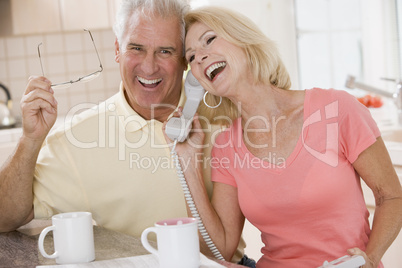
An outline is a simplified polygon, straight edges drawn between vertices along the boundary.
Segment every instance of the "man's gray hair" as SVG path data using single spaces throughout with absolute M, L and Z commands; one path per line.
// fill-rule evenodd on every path
M 187 0 L 122 0 L 120 7 L 116 15 L 116 20 L 113 29 L 119 43 L 119 46 L 121 46 L 123 37 L 127 29 L 127 23 L 132 14 L 137 10 L 141 12 L 146 16 L 153 15 L 158 15 L 162 17 L 162 18 L 177 17 L 181 25 L 181 39 L 184 45 L 185 29 L 184 16 L 186 12 L 190 10 L 190 6 Z

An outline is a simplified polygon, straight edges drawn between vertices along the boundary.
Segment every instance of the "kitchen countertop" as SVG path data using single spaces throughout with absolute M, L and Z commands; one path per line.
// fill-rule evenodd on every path
M 55 260 L 44 258 L 40 253 L 38 249 L 38 238 L 42 229 L 52 224 L 50 220 L 34 220 L 29 224 L 20 228 L 17 231 L 0 234 L 0 267 L 36 267 L 36 265 L 52 265 L 56 264 Z M 109 230 L 98 226 L 94 226 L 94 234 L 96 258 L 97 261 L 123 257 L 128 257 L 140 255 L 149 254 L 149 252 L 143 248 L 140 241 L 136 238 L 120 233 Z M 52 234 L 46 236 L 44 244 L 47 253 L 54 252 Z
M 43 257 L 38 250 L 38 240 L 40 232 L 46 227 L 51 225 L 51 220 L 34 220 L 28 224 L 20 228 L 16 231 L 5 233 L 0 233 L 0 267 L 5 268 L 34 268 L 38 265 L 56 265 L 55 259 L 48 259 Z M 140 239 L 135 237 L 94 225 L 95 259 L 96 261 L 116 259 L 117 258 L 131 257 L 141 255 L 150 254 L 142 245 Z M 53 247 L 53 240 L 51 232 L 45 239 L 44 244 L 46 252 L 50 253 L 54 252 Z M 236 264 L 215 260 L 220 264 L 229 268 L 238 268 L 245 267 Z M 155 243 L 150 243 L 156 247 Z

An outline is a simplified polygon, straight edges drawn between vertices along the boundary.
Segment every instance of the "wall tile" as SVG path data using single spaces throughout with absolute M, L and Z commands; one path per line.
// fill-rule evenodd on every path
M 69 89 L 67 90 L 70 92 L 70 96 L 75 95 L 80 95 L 84 94 L 85 95 L 87 91 L 86 84 L 88 83 L 79 82 L 81 83 L 73 83 Z M 74 79 L 77 78 L 75 75 Z
M 42 45 L 46 48 L 46 52 L 50 54 L 56 54 L 61 53 L 65 50 L 63 34 L 47 34 L 49 35 L 45 35 L 44 41 L 44 45 Z
M 118 91 L 120 82 L 121 81 L 120 74 L 118 70 L 112 70 L 114 71 L 110 71 L 106 73 L 105 72 L 106 84 L 105 82 L 107 88 L 115 88 L 116 92 Z
M 114 46 L 115 41 L 115 37 L 116 39 L 114 32 L 111 30 L 103 30 L 102 33 L 101 38 L 102 48 L 106 49 L 110 49 L 114 50 L 115 44 Z
M 84 50 L 89 52 L 91 51 L 95 51 L 95 49 L 91 38 L 90 37 L 89 33 L 85 32 L 85 34 L 83 37 L 83 48 Z M 92 36 L 94 40 L 95 45 L 98 50 L 101 49 L 102 49 L 102 43 L 100 42 L 101 32 L 99 31 L 91 31 Z
M 55 92 L 55 97 L 58 103 L 58 108 L 57 106 L 58 112 L 58 116 L 65 115 L 67 114 L 70 108 L 70 99 L 69 94 L 64 94 L 59 92 Z
M 64 35 L 65 49 L 66 52 L 69 53 L 74 52 L 78 52 L 83 50 L 83 46 L 82 35 L 84 34 L 78 33 L 68 33 Z M 82 31 L 86 34 L 88 34 L 84 32 L 85 31 Z
M 27 63 L 27 67 L 28 77 L 32 75 L 39 76 L 43 75 L 42 74 L 42 72 L 39 59 L 38 56 L 29 56 L 31 57 L 27 57 L 26 61 Z
M 8 37 L 10 38 L 6 38 L 6 45 L 7 57 L 10 58 L 20 57 L 24 57 L 26 53 L 25 52 L 24 41 L 23 37 Z
M 21 78 L 27 78 L 26 65 L 25 60 L 22 58 L 18 59 L 10 59 L 8 62 L 8 67 L 9 75 L 10 79 Z
M 84 93 L 78 94 L 70 94 L 70 108 L 75 107 L 73 106 L 89 103 L 89 101 L 87 97 L 87 93 L 86 95 L 84 91 Z
M 66 58 L 67 62 L 67 71 L 68 69 L 69 73 L 74 74 L 74 77 L 71 77 L 71 79 L 75 79 L 81 76 L 86 75 L 84 64 L 84 54 L 82 53 L 76 53 L 74 54 L 70 53 L 72 54 L 67 54 Z
M 0 38 L 0 59 L 2 59 L 6 58 L 6 51 L 5 40 L 4 38 Z
M 106 95 L 104 91 L 92 91 L 90 95 L 89 96 L 89 102 L 91 102 L 97 104 L 98 104 L 106 99 Z
M 26 89 L 27 83 L 27 79 L 13 79 L 6 85 L 10 91 L 10 94 L 13 101 L 13 105 L 12 110 L 13 116 L 17 118 L 17 119 L 21 117 L 21 113 L 20 102 L 23 95 Z
M 48 79 L 52 82 L 52 84 L 62 83 L 70 80 L 71 79 L 68 73 L 60 73 L 62 74 L 48 76 L 48 75 L 45 74 Z M 61 89 L 57 89 L 57 91 L 60 91 L 64 92 L 68 90 L 68 88 L 63 88 Z
M 85 61 L 85 65 L 87 70 L 91 70 L 91 72 L 93 72 L 99 70 L 100 68 L 99 60 L 97 56 L 95 51 L 91 52 L 92 51 L 85 53 L 83 56 Z M 101 58 L 101 62 L 103 66 L 103 62 Z
M 104 68 L 113 69 L 119 70 L 119 65 L 115 60 L 115 54 L 113 50 L 106 50 L 101 53 L 102 57 L 102 63 Z
M 91 94 L 93 92 L 99 91 L 104 89 L 105 82 L 104 79 L 104 72 L 102 72 L 98 77 L 86 83 L 87 89 L 88 87 L 88 92 Z
M 28 82 L 28 79 L 12 79 L 7 86 L 9 88 L 11 96 L 14 102 L 14 106 L 17 106 L 18 108 L 20 100 L 24 93 Z
M 8 78 L 8 74 L 7 61 L 5 60 L 0 60 L 0 82 L 6 80 Z
M 32 36 L 27 36 L 25 39 L 26 56 L 34 56 L 38 58 L 38 50 L 37 48 L 40 43 L 44 44 L 43 43 L 43 36 L 39 35 L 34 35 Z
M 57 98 L 68 98 L 71 90 L 70 88 L 60 88 L 58 89 L 54 89 L 54 96 Z M 59 81 L 67 81 L 67 79 L 63 79 L 63 80 L 60 79 Z
M 47 75 L 51 76 L 48 78 L 53 78 L 54 75 L 63 74 L 65 74 L 67 70 L 66 67 L 65 59 L 63 55 L 51 55 L 53 56 L 48 56 L 43 63 L 44 63 L 44 70 L 45 76 Z M 65 82 L 63 81 L 57 81 L 60 82 Z
M 119 92 L 120 84 L 118 85 L 116 86 L 118 87 L 106 89 L 106 95 L 105 99 L 106 99 L 114 95 Z

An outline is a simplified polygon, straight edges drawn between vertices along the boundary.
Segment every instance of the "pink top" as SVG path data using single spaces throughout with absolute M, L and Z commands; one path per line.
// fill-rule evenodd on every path
M 254 157 L 248 150 L 243 142 L 240 117 L 232 126 L 218 136 L 212 152 L 213 161 L 212 172 L 213 181 L 228 184 L 238 188 L 239 203 L 244 216 L 262 232 L 261 237 L 265 245 L 262 249 L 263 256 L 258 262 L 257 267 L 284 268 L 304 267 L 308 268 L 321 266 L 325 260 L 332 261 L 347 254 L 346 250 L 355 247 L 365 250 L 369 238 L 370 230 L 368 219 L 369 214 L 366 208 L 359 177 L 355 172 L 352 164 L 363 151 L 375 142 L 380 133 L 367 108 L 360 104 L 354 97 L 343 91 L 315 89 L 306 90 L 304 106 L 304 123 L 301 135 L 294 150 L 287 159 L 282 159 L 274 154 L 262 159 Z

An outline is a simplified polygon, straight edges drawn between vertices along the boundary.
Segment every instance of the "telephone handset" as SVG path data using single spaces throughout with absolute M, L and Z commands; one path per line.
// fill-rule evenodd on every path
M 197 219 L 198 228 L 200 233 L 208 247 L 217 259 L 224 260 L 223 256 L 221 254 L 210 237 L 203 223 L 193 199 L 185 178 L 178 156 L 175 150 L 177 142 L 183 142 L 187 137 L 191 129 L 193 118 L 198 108 L 200 102 L 203 98 L 205 90 L 189 70 L 185 80 L 184 86 L 187 99 L 183 109 L 182 116 L 180 117 L 172 117 L 167 123 L 165 129 L 166 135 L 174 142 L 171 153 L 180 183 L 183 190 L 185 199 L 187 203 L 192 216 Z
M 199 104 L 203 97 L 205 91 L 198 81 L 189 70 L 185 80 L 184 87 L 187 99 L 183 109 L 181 117 L 173 117 L 166 123 L 165 131 L 168 137 L 172 140 L 176 140 L 176 138 L 178 142 L 183 142 L 187 137 L 191 129 L 193 118 L 198 108 Z

